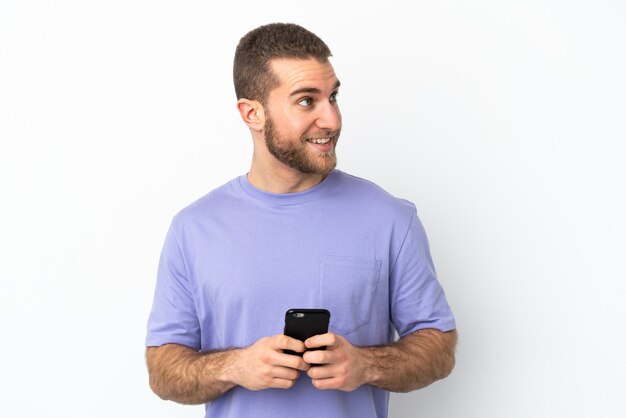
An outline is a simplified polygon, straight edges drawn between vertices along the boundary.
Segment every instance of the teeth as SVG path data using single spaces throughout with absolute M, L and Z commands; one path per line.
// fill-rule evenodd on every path
M 330 138 L 320 138 L 316 139 L 310 139 L 307 141 L 317 144 L 325 144 L 329 142 L 330 140 Z

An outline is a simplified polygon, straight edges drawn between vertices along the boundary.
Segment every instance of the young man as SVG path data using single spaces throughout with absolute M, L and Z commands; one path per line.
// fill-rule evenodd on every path
M 160 397 L 182 403 L 206 403 L 206 417 L 387 417 L 389 391 L 416 390 L 448 375 L 453 368 L 456 336 L 454 319 L 434 271 L 427 240 L 412 203 L 395 198 L 368 181 L 337 171 L 335 149 L 342 126 L 337 97 L 340 83 L 329 60 L 331 54 L 326 44 L 310 31 L 293 24 L 269 24 L 255 29 L 241 39 L 234 60 L 234 78 L 240 116 L 251 132 L 255 148 L 250 171 L 196 201 L 175 216 L 167 236 L 160 261 L 154 303 L 148 324 L 147 359 L 151 387 Z M 331 312 L 330 331 L 302 342 L 281 334 L 285 312 L 291 308 L 326 308 Z M 301 356 L 285 354 L 283 349 L 305 353 Z M 401 338 L 393 342 L 394 328 Z M 309 350 L 326 345 L 326 350 Z

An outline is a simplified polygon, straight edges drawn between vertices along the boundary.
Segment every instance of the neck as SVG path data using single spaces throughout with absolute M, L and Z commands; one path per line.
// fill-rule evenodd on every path
M 257 188 L 264 191 L 277 194 L 283 194 L 301 192 L 314 187 L 321 183 L 325 177 L 317 174 L 309 174 L 303 173 L 284 164 L 278 161 L 270 161 L 253 157 L 251 168 L 248 174 L 248 181 Z

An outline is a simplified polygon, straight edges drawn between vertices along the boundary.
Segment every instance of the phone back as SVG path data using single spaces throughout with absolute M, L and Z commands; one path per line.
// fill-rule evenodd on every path
M 330 312 L 325 309 L 291 309 L 286 312 L 284 334 L 303 341 L 315 335 L 323 334 L 328 332 L 328 328 L 330 317 Z

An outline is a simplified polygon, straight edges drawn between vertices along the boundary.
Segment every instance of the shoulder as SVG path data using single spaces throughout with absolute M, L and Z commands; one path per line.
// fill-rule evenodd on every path
M 224 184 L 212 190 L 186 206 L 174 215 L 172 222 L 174 226 L 182 226 L 188 224 L 193 224 L 199 221 L 207 219 L 207 215 L 216 215 L 226 212 L 235 205 L 237 200 L 241 199 L 240 193 L 239 178 L 235 178 Z
M 414 203 L 408 200 L 393 195 L 383 188 L 372 181 L 353 175 L 343 172 L 339 172 L 338 191 L 345 197 L 350 199 L 363 210 L 368 209 L 389 216 L 405 218 L 414 216 L 416 212 L 416 207 Z

